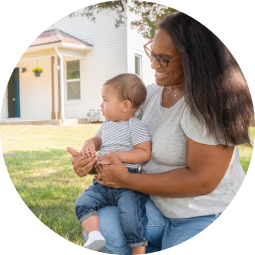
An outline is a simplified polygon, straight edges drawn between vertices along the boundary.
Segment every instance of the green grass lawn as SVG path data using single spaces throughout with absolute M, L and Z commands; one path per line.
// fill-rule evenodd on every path
M 70 154 L 66 151 L 66 147 L 69 146 L 77 150 L 81 148 L 84 140 L 93 137 L 101 124 L 90 124 L 72 127 L 40 126 L 0 126 L 0 132 L 2 149 L 3 153 L 14 153 L 16 156 L 6 156 L 4 157 L 7 168 L 11 178 L 18 192 L 26 204 L 30 209 L 41 221 L 58 234 L 68 240 L 79 245 L 83 245 L 84 241 L 82 230 L 74 212 L 74 203 L 77 198 L 92 182 L 93 176 L 88 176 L 84 178 L 80 178 L 75 174 L 70 161 Z M 253 148 L 239 147 L 240 151 L 240 160 L 245 172 L 247 172 L 251 158 Z M 250 129 L 250 135 L 254 140 L 255 131 L 254 127 Z

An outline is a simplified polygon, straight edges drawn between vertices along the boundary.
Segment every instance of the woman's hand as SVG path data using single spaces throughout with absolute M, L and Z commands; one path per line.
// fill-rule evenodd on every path
M 67 151 L 72 155 L 71 161 L 72 159 L 72 164 L 76 174 L 80 177 L 83 177 L 90 173 L 93 168 L 94 168 L 95 160 L 96 159 L 91 156 L 85 155 L 83 156 L 81 155 L 72 148 L 71 147 L 67 147 Z
M 110 187 L 117 188 L 125 188 L 127 177 L 130 174 L 127 168 L 122 163 L 114 152 L 108 153 L 107 151 L 107 154 L 110 159 L 112 163 L 111 165 L 106 165 L 96 164 L 96 166 L 95 166 L 98 176 L 95 176 L 95 180 L 100 184 Z

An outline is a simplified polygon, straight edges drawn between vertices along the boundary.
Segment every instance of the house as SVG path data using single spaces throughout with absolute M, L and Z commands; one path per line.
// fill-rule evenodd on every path
M 66 123 L 85 123 L 91 120 L 91 111 L 98 120 L 103 120 L 99 113 L 101 98 L 101 88 L 105 81 L 120 73 L 135 73 L 140 76 L 146 85 L 150 84 L 154 81 L 153 72 L 150 68 L 150 62 L 143 50 L 143 46 L 148 40 L 143 38 L 135 29 L 131 29 L 130 22 L 132 15 L 126 11 L 127 19 L 126 25 L 116 28 L 114 19 L 115 13 L 105 12 L 97 14 L 95 23 L 83 16 L 72 17 L 66 16 L 58 21 L 41 33 L 27 49 L 15 67 L 7 86 L 2 105 L 0 124 L 49 124 L 62 125 Z M 36 67 L 43 68 L 40 76 L 32 71 Z

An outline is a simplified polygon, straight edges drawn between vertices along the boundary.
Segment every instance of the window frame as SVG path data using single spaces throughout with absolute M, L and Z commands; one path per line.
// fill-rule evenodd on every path
M 82 67 L 81 68 L 82 62 L 80 58 L 70 58 L 69 60 L 69 58 L 65 60 L 65 89 L 66 93 L 65 100 L 67 103 L 78 102 L 80 102 L 82 99 L 82 95 L 81 91 L 82 92 L 81 88 L 82 80 L 82 71 L 81 73 Z M 79 61 L 80 77 L 79 79 L 67 79 L 67 65 L 68 63 L 66 62 L 73 61 L 77 61 L 77 60 Z M 79 81 L 80 83 L 80 98 L 78 99 L 68 99 L 68 82 L 76 82 L 74 81 Z
M 135 53 L 134 56 L 134 73 L 136 74 L 136 57 L 139 57 L 140 61 L 139 60 L 140 66 L 140 75 L 137 74 L 141 79 L 142 77 L 142 55 Z

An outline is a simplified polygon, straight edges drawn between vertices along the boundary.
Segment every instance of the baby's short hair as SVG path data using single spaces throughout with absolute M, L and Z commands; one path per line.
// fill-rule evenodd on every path
M 128 73 L 125 73 L 118 75 L 108 80 L 103 84 L 106 85 L 110 85 L 118 94 L 121 100 L 129 100 L 132 104 L 132 108 L 137 108 L 141 106 L 145 100 L 147 95 L 147 91 L 145 86 L 142 80 L 135 74 Z

